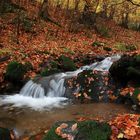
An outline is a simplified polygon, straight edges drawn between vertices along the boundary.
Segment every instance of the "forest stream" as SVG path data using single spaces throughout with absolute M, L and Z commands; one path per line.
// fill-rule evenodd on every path
M 16 132 L 17 136 L 27 136 L 35 134 L 48 129 L 56 122 L 58 121 L 62 121 L 75 120 L 80 119 L 80 117 L 93 118 L 108 121 L 119 114 L 130 113 L 132 113 L 131 108 L 126 105 L 117 104 L 111 103 L 94 103 L 90 104 L 70 104 L 62 108 L 57 109 L 53 109 L 50 111 L 35 111 L 28 108 L 15 108 L 8 106 L 1 106 L 0 109 L 0 126 L 12 129 Z

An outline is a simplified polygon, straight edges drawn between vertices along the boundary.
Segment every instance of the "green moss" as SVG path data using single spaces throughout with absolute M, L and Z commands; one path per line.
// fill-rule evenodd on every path
M 107 51 L 112 51 L 112 48 L 107 47 L 103 47 L 104 50 Z
M 104 43 L 97 41 L 93 42 L 92 45 L 93 47 L 97 47 L 104 46 Z
M 116 45 L 115 43 L 115 48 L 116 48 L 121 51 L 128 51 L 126 49 L 126 45 L 123 43 L 117 43 Z
M 57 125 L 56 125 L 52 126 L 52 127 L 49 131 L 43 138 L 42 140 L 67 140 L 65 139 L 64 139 L 59 136 L 55 133 L 55 129 L 59 126 Z
M 25 64 L 25 68 L 27 71 L 32 70 L 33 70 L 33 66 L 30 62 L 26 62 Z
M 138 88 L 136 88 L 133 95 L 136 99 L 137 97 L 140 93 L 140 89 Z
M 70 60 L 70 58 L 63 55 L 61 55 L 59 59 L 59 60 L 61 64 L 61 68 L 65 71 L 72 71 L 76 70 L 76 68 L 75 64 L 71 58 Z
M 87 121 L 83 122 L 78 122 L 78 126 L 77 133 L 75 133 L 75 139 L 73 140 L 108 140 L 111 134 L 111 130 L 110 126 L 106 123 L 101 123 L 94 121 Z M 55 124 L 43 138 L 42 140 L 67 140 L 65 139 L 64 139 L 59 136 L 55 133 L 55 129 L 61 124 Z M 69 132 L 70 130 L 68 129 L 64 131 L 67 131 L 63 133 L 71 133 Z M 64 122 L 71 126 L 71 123 L 73 122 Z M 75 123 L 74 121 L 73 125 Z
M 93 121 L 84 121 L 86 122 L 82 122 L 78 123 L 78 133 L 75 139 L 76 140 L 108 140 L 111 134 L 111 130 L 110 126 L 106 123 L 101 123 Z
M 7 67 L 5 77 L 7 80 L 14 81 L 18 82 L 18 81 L 22 80 L 24 75 L 27 71 L 24 65 L 15 61 L 13 61 L 9 63 Z
M 133 44 L 130 44 L 128 45 L 124 43 L 117 43 L 116 45 L 115 43 L 115 48 L 116 48 L 121 51 L 133 51 L 137 49 L 137 46 Z
M 58 69 L 54 69 L 56 68 L 51 69 L 45 68 L 41 73 L 40 75 L 43 76 L 47 76 L 58 73 L 61 71 Z
M 136 61 L 136 65 L 139 66 L 140 66 L 140 55 L 137 55 L 134 57 Z

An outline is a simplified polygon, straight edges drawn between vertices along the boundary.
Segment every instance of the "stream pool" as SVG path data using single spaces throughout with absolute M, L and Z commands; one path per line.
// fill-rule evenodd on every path
M 117 104 L 111 103 L 91 103 L 89 104 L 71 104 L 67 105 L 62 108 L 55 108 L 50 111 L 36 111 L 29 108 L 22 108 L 12 107 L 9 105 L 4 105 L 0 106 L 0 126 L 8 128 L 13 129 L 15 130 L 18 136 L 27 136 L 35 134 L 39 132 L 50 128 L 55 122 L 60 121 L 76 120 L 82 117 L 91 118 L 96 118 L 102 119 L 106 121 L 108 121 L 114 117 L 118 114 L 131 113 L 133 113 L 131 109 L 126 105 Z

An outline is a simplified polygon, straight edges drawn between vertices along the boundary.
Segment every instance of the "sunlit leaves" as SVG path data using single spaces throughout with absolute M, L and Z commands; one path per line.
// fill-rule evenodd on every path
M 112 134 L 111 139 L 113 140 L 117 140 L 117 138 L 125 138 L 131 140 L 138 140 L 140 137 L 140 128 L 139 123 L 140 115 L 128 114 L 124 114 L 126 115 L 119 115 L 109 123 L 112 127 Z

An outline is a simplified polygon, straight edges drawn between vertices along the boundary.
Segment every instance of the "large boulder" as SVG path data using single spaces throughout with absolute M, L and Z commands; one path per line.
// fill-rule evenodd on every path
M 74 82 L 70 82 L 70 83 L 74 83 L 76 85 L 74 86 L 79 88 L 78 92 L 76 96 L 78 96 L 78 99 L 82 100 L 80 101 L 82 102 L 86 99 L 90 99 L 92 101 L 97 102 L 103 100 L 101 101 L 108 102 L 109 98 L 107 90 L 108 91 L 111 87 L 111 85 L 109 85 L 108 76 L 108 75 L 102 72 L 95 71 L 91 70 L 84 70 L 83 72 L 79 73 L 76 79 L 74 79 L 75 83 Z
M 110 69 L 109 70 L 110 73 L 112 78 L 116 81 L 116 82 L 121 83 L 122 86 L 126 86 L 129 81 L 138 82 L 140 81 L 140 56 L 138 55 L 134 56 L 130 56 L 126 55 L 124 56 L 119 60 L 113 63 Z

